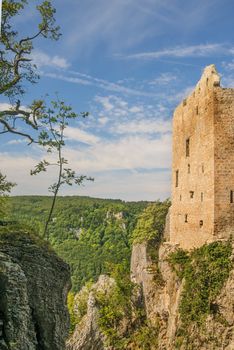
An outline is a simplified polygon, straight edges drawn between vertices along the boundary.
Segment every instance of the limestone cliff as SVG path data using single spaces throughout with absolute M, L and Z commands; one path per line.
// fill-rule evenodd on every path
M 67 293 L 70 287 L 70 280 L 69 267 L 60 259 L 43 243 L 38 239 L 24 232 L 16 230 L 7 231 L 7 228 L 1 228 L 0 235 L 0 349 L 9 350 L 64 350 L 69 327 L 69 318 L 66 306 L 66 299 Z
M 105 337 L 100 330 L 98 324 L 98 313 L 99 311 L 95 294 L 99 292 L 105 293 L 107 296 L 110 291 L 114 283 L 114 280 L 105 275 L 101 275 L 96 283 L 89 290 L 85 287 L 76 295 L 75 300 L 74 307 L 75 311 L 79 312 L 79 301 L 82 300 L 85 305 L 86 311 L 79 323 L 76 327 L 74 332 L 70 338 L 67 342 L 66 350 L 108 350 L 109 348 L 104 345 L 104 341 Z
M 196 289 L 188 291 L 187 279 L 177 272 L 170 259 L 172 255 L 180 252 L 178 245 L 174 245 L 166 242 L 152 246 L 152 242 L 133 245 L 131 264 L 131 279 L 134 283 L 128 309 L 123 309 L 121 304 L 122 294 L 118 304 L 111 302 L 111 298 L 116 298 L 116 294 L 110 292 L 112 288 L 117 283 L 106 276 L 100 276 L 99 281 L 90 288 L 89 292 L 85 286 L 75 298 L 75 309 L 85 308 L 77 326 L 67 343 L 67 350 L 163 350 L 234 350 L 234 271 L 231 267 L 234 255 L 231 255 L 234 248 L 230 242 L 216 242 L 201 248 L 198 253 L 184 252 L 185 256 L 191 256 L 191 263 L 195 260 L 194 268 L 199 268 L 211 258 L 211 270 L 217 270 L 211 278 L 205 267 L 206 275 L 203 279 L 203 270 L 196 272 L 201 284 L 196 285 Z M 105 321 L 110 329 L 105 328 L 105 335 L 100 329 L 100 303 L 97 297 L 100 291 L 109 302 L 104 305 L 109 308 L 105 314 Z M 181 304 L 184 297 L 187 301 L 185 312 L 190 313 L 186 326 L 185 319 L 181 310 Z M 121 322 L 117 319 L 113 324 L 113 315 L 120 317 L 110 306 L 113 305 L 122 313 Z M 217 291 L 216 284 L 222 286 L 213 300 L 211 296 L 213 289 Z M 219 272 L 225 269 L 223 262 L 226 264 L 226 278 L 218 277 Z M 200 318 L 193 314 L 194 310 L 202 315 Z M 207 290 L 206 285 L 210 283 L 215 285 Z M 211 298 L 212 302 L 206 303 L 207 298 Z M 204 311 L 209 304 L 208 312 Z M 158 252 L 157 258 L 153 253 Z M 218 281 L 223 278 L 224 283 Z M 230 261 L 230 269 L 227 268 Z M 197 289 L 201 288 L 202 293 Z M 218 264 L 216 260 L 220 260 Z
M 168 258 L 171 253 L 176 251 L 177 246 L 166 243 L 161 244 L 159 251 L 159 256 L 158 263 L 160 271 L 160 283 L 157 283 L 158 275 L 154 274 L 151 267 L 153 263 L 151 258 L 147 251 L 147 242 L 133 246 L 131 265 L 131 277 L 134 282 L 142 286 L 142 288 L 147 316 L 154 324 L 155 321 L 159 325 L 158 340 L 158 345 L 155 349 L 153 346 L 151 349 L 166 350 L 172 350 L 176 349 L 187 350 L 230 350 L 234 348 L 234 270 L 232 270 L 218 297 L 216 298 L 215 305 L 219 315 L 212 314 L 207 317 L 202 328 L 198 328 L 195 324 L 191 324 L 188 329 L 190 339 L 188 344 L 184 341 L 178 335 L 181 324 L 181 319 L 179 310 L 179 306 L 184 290 L 184 281 L 179 279 L 169 263 Z M 198 291 L 194 291 L 194 298 L 197 292 Z

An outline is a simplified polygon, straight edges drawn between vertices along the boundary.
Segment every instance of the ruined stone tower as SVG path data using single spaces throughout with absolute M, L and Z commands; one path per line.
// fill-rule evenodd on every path
M 192 94 L 175 109 L 173 120 L 173 153 L 172 176 L 172 205 L 170 215 L 170 242 L 179 243 L 181 247 L 188 249 L 201 246 L 207 242 L 229 237 L 234 231 L 234 89 L 220 88 L 220 78 L 214 65 L 206 67 L 201 78 Z

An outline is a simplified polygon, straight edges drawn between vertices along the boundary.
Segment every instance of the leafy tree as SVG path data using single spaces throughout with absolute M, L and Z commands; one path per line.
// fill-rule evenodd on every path
M 23 122 L 24 127 L 30 127 L 32 131 L 38 129 L 37 119 L 43 111 L 43 101 L 39 100 L 33 101 L 27 109 L 22 108 L 20 99 L 25 93 L 23 83 L 27 81 L 31 83 L 35 83 L 39 77 L 36 70 L 36 66 L 32 62 L 31 55 L 33 48 L 33 44 L 37 38 L 41 37 L 53 40 L 58 40 L 60 36 L 59 28 L 55 23 L 54 15 L 56 11 L 51 4 L 51 1 L 43 1 L 40 5 L 36 6 L 38 12 L 40 16 L 40 21 L 34 34 L 30 33 L 24 37 L 20 37 L 19 33 L 13 28 L 12 24 L 13 18 L 21 13 L 29 2 L 25 0 L 16 1 L 12 0 L 3 0 L 2 5 L 2 18 L 0 44 L 0 94 L 6 96 L 10 99 L 12 106 L 0 112 L 0 124 L 2 128 L 0 134 L 8 133 L 8 132 L 25 137 L 32 143 L 34 139 L 31 132 L 21 131 L 17 125 L 18 122 Z
M 39 120 L 41 126 L 44 127 L 39 136 L 39 144 L 46 148 L 47 153 L 56 153 L 57 159 L 54 163 L 46 160 L 39 161 L 34 170 L 31 170 L 31 175 L 35 175 L 46 171 L 49 166 L 56 166 L 58 169 L 58 180 L 49 187 L 49 191 L 53 193 L 52 203 L 47 220 L 46 221 L 44 231 L 44 235 L 48 240 L 48 226 L 51 220 L 59 190 L 64 184 L 71 186 L 74 184 L 81 185 L 84 180 L 93 180 L 92 178 L 82 175 L 77 175 L 74 170 L 68 167 L 68 160 L 63 157 L 63 148 L 65 145 L 65 137 L 64 132 L 70 120 L 77 118 L 78 114 L 74 113 L 71 107 L 66 105 L 61 101 L 52 101 L 52 106 L 46 111 L 45 115 L 41 116 Z M 81 113 L 81 117 L 86 117 L 88 113 Z
M 55 10 L 49 1 L 44 1 L 36 7 L 40 17 L 40 21 L 37 28 L 34 33 L 24 37 L 20 37 L 19 33 L 13 28 L 12 23 L 14 17 L 20 14 L 28 4 L 28 0 L 21 0 L 17 1 L 11 0 L 2 0 L 2 7 L 1 29 L 0 44 L 0 95 L 8 97 L 12 106 L 0 112 L 0 134 L 10 133 L 26 137 L 30 143 L 34 142 L 33 131 L 38 129 L 38 124 L 37 120 L 44 109 L 44 104 L 42 100 L 33 101 L 27 109 L 21 107 L 21 103 L 20 98 L 26 93 L 22 83 L 27 81 L 31 83 L 35 83 L 39 77 L 36 71 L 36 67 L 32 62 L 30 55 L 33 49 L 33 44 L 36 39 L 40 37 L 47 38 L 57 41 L 60 35 L 59 31 L 59 27 L 55 25 L 55 17 L 54 19 Z M 13 187 L 11 183 L 6 181 L 6 177 L 1 174 L 0 179 L 0 187 L 4 189 L 9 193 L 11 188 Z M 1 194 L 2 208 L 3 204 L 3 194 Z M 21 128 L 17 127 L 20 121 Z M 25 131 L 28 127 L 30 131 Z
M 27 82 L 34 84 L 39 78 L 36 67 L 32 62 L 31 54 L 33 50 L 33 45 L 36 39 L 40 37 L 54 40 L 58 40 L 60 36 L 59 27 L 56 25 L 54 16 L 56 11 L 50 1 L 43 1 L 36 8 L 40 18 L 37 28 L 33 34 L 23 37 L 13 28 L 12 23 L 13 19 L 23 11 L 28 4 L 28 0 L 3 0 L 2 7 L 2 23 L 0 43 L 0 94 L 9 98 L 11 103 L 11 107 L 0 112 L 0 134 L 10 133 L 19 135 L 28 139 L 29 143 L 36 143 L 45 147 L 48 153 L 56 152 L 58 157 L 56 164 L 58 167 L 58 178 L 57 182 L 50 186 L 49 190 L 53 193 L 53 198 L 48 217 L 45 224 L 44 235 L 46 236 L 48 232 L 48 226 L 51 220 L 58 192 L 61 186 L 65 184 L 71 185 L 74 183 L 79 185 L 86 179 L 91 179 L 82 175 L 78 177 L 71 168 L 65 166 L 68 161 L 62 157 L 62 149 L 65 145 L 64 138 L 64 131 L 69 121 L 78 117 L 72 110 L 70 106 L 66 106 L 63 101 L 57 101 L 51 102 L 52 108 L 47 108 L 44 100 L 34 100 L 26 109 L 21 106 L 20 98 L 25 95 L 24 83 Z M 43 159 L 30 174 L 34 175 L 45 170 L 50 165 L 54 164 Z M 84 118 L 88 113 L 80 113 Z
M 163 202 L 157 202 L 149 204 L 142 213 L 139 218 L 136 227 L 133 232 L 132 239 L 134 243 L 139 243 L 146 242 L 151 240 L 155 240 L 160 241 L 162 236 L 165 224 L 165 220 L 168 209 L 171 201 L 167 200 Z

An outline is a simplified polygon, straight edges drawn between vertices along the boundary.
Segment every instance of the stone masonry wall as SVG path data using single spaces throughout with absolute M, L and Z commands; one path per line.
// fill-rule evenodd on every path
M 214 112 L 214 133 L 215 137 L 214 146 L 214 165 L 215 185 L 214 189 L 215 205 L 214 214 L 215 218 L 214 225 L 214 232 L 217 237 L 222 238 L 227 238 L 230 234 L 234 234 L 234 89 L 225 89 L 219 88 L 215 91 L 214 102 L 215 109 Z
M 222 226 L 229 229 L 233 224 L 233 216 L 234 204 L 230 206 L 230 201 L 223 203 L 234 186 L 233 182 L 234 174 L 234 156 L 233 149 L 234 131 L 233 122 L 234 90 L 220 88 L 220 78 L 216 71 L 215 66 L 211 65 L 206 68 L 193 93 L 176 108 L 173 119 L 173 153 L 172 176 L 172 204 L 170 218 L 170 242 L 179 243 L 182 248 L 188 249 L 202 245 L 218 238 L 214 236 Z

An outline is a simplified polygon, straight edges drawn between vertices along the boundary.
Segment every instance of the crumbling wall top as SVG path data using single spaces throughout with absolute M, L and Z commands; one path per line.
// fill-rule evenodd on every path
M 215 87 L 219 87 L 220 85 L 220 76 L 218 73 L 214 64 L 210 64 L 212 65 L 207 66 L 204 70 L 200 80 L 197 84 L 195 90 L 198 90 L 199 92 L 203 92 L 207 90 L 208 89 L 210 90 L 214 88 Z

